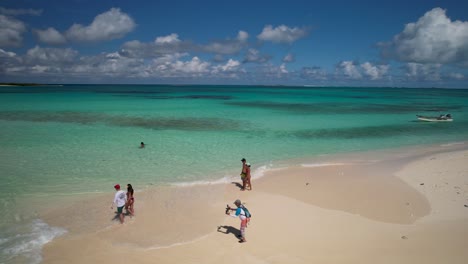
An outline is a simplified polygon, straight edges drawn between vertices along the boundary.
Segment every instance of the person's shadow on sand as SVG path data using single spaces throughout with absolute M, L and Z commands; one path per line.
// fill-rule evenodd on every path
M 119 215 L 116 211 L 115 214 L 115 216 L 110 220 L 112 221 L 120 221 Z
M 237 186 L 238 187 L 240 188 L 238 189 L 242 189 L 243 188 L 242 184 L 241 184 L 237 182 L 230 182 L 233 184 Z
M 226 234 L 232 234 L 237 238 L 238 238 L 242 235 L 241 234 L 240 230 L 231 226 L 218 226 L 217 231 Z

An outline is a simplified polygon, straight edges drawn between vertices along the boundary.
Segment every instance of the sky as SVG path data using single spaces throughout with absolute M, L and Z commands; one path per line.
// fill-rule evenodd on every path
M 452 0 L 437 1 L 431 0 L 356 1 L 348 0 L 307 1 L 293 0 L 262 1 L 184 0 L 161 1 L 77 0 L 1 0 L 0 5 L 0 82 L 29 82 L 60 84 L 199 84 L 341 86 L 468 88 L 468 1 Z

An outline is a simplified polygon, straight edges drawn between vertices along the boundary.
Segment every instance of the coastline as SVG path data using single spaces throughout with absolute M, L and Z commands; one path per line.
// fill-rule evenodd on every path
M 353 153 L 321 158 L 319 162 L 303 163 L 286 168 L 267 171 L 264 176 L 253 181 L 253 191 L 240 192 L 236 182 L 186 186 L 164 186 L 136 193 L 136 214 L 134 218 L 127 217 L 124 226 L 112 221 L 113 213 L 109 208 L 112 197 L 111 193 L 49 212 L 41 216 L 49 225 L 67 229 L 68 233 L 45 245 L 43 249 L 43 263 L 63 263 L 106 262 L 127 263 L 129 258 L 136 263 L 237 263 L 241 262 L 254 263 L 309 263 L 316 260 L 322 263 L 375 263 L 376 258 L 381 263 L 463 263 L 468 258 L 468 254 L 464 249 L 464 239 L 468 233 L 468 208 L 463 206 L 468 203 L 468 166 L 465 161 L 468 156 L 468 146 L 463 143 L 364 153 Z M 226 217 L 223 213 L 226 203 L 230 204 L 239 197 L 254 215 L 247 230 L 247 243 L 239 244 L 234 236 L 238 232 L 239 220 Z

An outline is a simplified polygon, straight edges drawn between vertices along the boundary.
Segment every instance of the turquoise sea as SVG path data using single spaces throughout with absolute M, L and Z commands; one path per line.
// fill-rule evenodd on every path
M 240 159 L 244 157 L 256 168 L 269 168 L 289 160 L 337 153 L 394 148 L 405 146 L 460 142 L 468 140 L 468 89 L 415 89 L 393 88 L 311 87 L 261 86 L 220 86 L 118 85 L 64 85 L 62 86 L 0 87 L 0 232 L 0 263 L 7 263 L 19 255 L 33 262 L 40 262 L 40 251 L 43 244 L 67 231 L 46 225 L 38 215 L 36 205 L 47 206 L 47 201 L 60 200 L 65 197 L 82 197 L 98 193 L 112 193 L 114 183 L 131 183 L 138 190 L 154 185 L 187 184 L 220 181 L 238 176 Z M 428 123 L 416 121 L 416 114 L 436 116 L 451 112 L 455 122 Z M 147 145 L 143 150 L 138 147 L 142 141 Z

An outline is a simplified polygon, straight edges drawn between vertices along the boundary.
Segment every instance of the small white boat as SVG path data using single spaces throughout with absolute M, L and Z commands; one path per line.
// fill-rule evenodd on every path
M 420 115 L 416 115 L 418 119 L 419 120 L 429 122 L 450 122 L 454 120 L 450 114 L 444 114 L 446 115 L 441 115 L 437 117 L 425 116 Z

